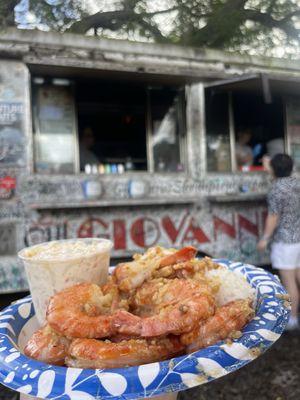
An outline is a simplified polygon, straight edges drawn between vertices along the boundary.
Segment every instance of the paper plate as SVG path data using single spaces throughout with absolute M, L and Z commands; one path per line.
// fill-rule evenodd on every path
M 240 263 L 235 263 L 224 260 L 215 260 L 233 270 L 241 272 L 256 291 L 256 317 L 244 328 L 242 337 L 229 344 L 222 342 L 191 354 L 179 357 L 166 361 L 126 368 L 98 370 L 57 367 L 35 361 L 23 355 L 20 350 L 26 332 L 33 329 L 35 322 L 34 310 L 30 296 L 20 300 L 5 309 L 0 315 L 0 382 L 14 390 L 40 398 L 46 399 L 81 400 L 104 399 L 133 399 L 156 396 L 193 387 L 214 380 L 240 368 L 251 361 L 271 346 L 281 335 L 289 318 L 290 307 L 286 299 L 286 293 L 278 278 L 262 269 Z

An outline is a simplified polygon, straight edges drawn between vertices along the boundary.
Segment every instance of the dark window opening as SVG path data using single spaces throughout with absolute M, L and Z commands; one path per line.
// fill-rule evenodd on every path
M 80 169 L 87 172 L 95 166 L 100 172 L 117 172 L 121 170 L 135 170 L 140 171 L 147 170 L 146 115 L 146 107 L 147 101 L 146 88 L 116 82 L 90 81 L 77 81 L 76 88 L 76 100 L 78 119 L 80 162 Z
M 284 129 L 284 105 L 281 96 L 273 96 L 270 104 L 265 103 L 262 93 L 245 92 L 235 91 L 231 92 L 220 88 L 207 88 L 205 94 L 207 149 L 207 170 L 210 172 L 228 172 L 235 169 L 231 161 L 236 162 L 237 171 L 258 171 L 263 170 L 263 159 L 264 155 L 273 156 L 278 153 L 285 152 Z M 235 154 L 231 154 L 233 150 Z
M 235 144 L 237 168 L 240 170 L 263 170 L 262 163 L 263 156 L 267 154 L 271 157 L 278 153 L 285 152 L 284 141 L 284 123 L 283 106 L 281 98 L 273 96 L 272 103 L 268 104 L 265 103 L 262 95 L 239 93 L 233 93 L 233 106 L 235 133 Z
M 75 173 L 80 171 L 88 174 L 121 173 L 128 171 L 175 172 L 184 170 L 186 129 L 185 120 L 185 104 L 184 91 L 181 87 L 159 86 L 150 88 L 147 83 L 85 78 L 64 79 L 49 77 L 33 77 L 32 91 L 35 171 L 39 173 Z

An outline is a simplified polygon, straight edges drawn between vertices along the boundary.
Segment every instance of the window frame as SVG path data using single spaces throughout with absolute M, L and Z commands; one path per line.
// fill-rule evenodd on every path
M 221 171 L 208 171 L 207 167 L 208 163 L 207 154 L 206 155 L 206 167 L 205 171 L 206 175 L 225 175 L 232 174 L 244 176 L 252 176 L 255 174 L 266 174 L 267 172 L 263 170 L 259 171 L 239 171 L 237 167 L 236 159 L 235 155 L 236 135 L 234 120 L 233 94 L 232 90 L 225 91 L 228 97 L 228 124 L 230 145 L 230 149 L 231 171 L 219 172 Z M 291 149 L 290 136 L 288 130 L 287 107 L 287 96 L 281 95 L 282 102 L 283 122 L 283 128 L 284 150 L 287 154 L 291 155 Z M 219 86 L 223 83 L 232 82 L 237 82 L 242 81 L 248 79 L 255 79 L 256 75 L 251 76 L 241 79 L 226 80 L 210 84 L 204 85 L 204 90 L 210 89 L 215 86 Z M 207 137 L 207 127 L 205 122 L 205 134 Z M 204 101 L 205 103 L 205 95 L 204 97 Z M 204 107 L 207 105 L 204 103 Z M 300 95 L 299 100 L 300 102 Z
M 292 96 L 285 96 L 283 97 L 284 107 L 284 119 L 285 127 L 284 131 L 285 137 L 285 150 L 288 155 L 292 156 L 292 147 L 291 134 L 289 128 L 289 122 L 288 105 L 288 101 L 294 99 L 298 100 L 299 104 L 299 110 L 300 108 L 300 95 L 298 96 L 293 95 L 295 96 L 290 95 Z M 297 169 L 297 171 L 300 167 L 300 164 Z
M 147 166 L 147 170 L 141 170 L 125 171 L 120 175 L 130 175 L 134 174 L 138 175 L 147 174 L 165 175 L 172 174 L 188 175 L 189 171 L 187 148 L 187 104 L 185 96 L 186 86 L 185 84 L 177 88 L 183 92 L 180 96 L 182 105 L 183 118 L 185 126 L 185 131 L 184 135 L 180 135 L 179 141 L 180 149 L 180 159 L 184 166 L 184 171 L 165 171 L 158 172 L 154 170 L 154 157 L 152 143 L 153 139 L 153 135 L 150 94 L 150 86 L 145 84 L 146 97 L 145 120 L 146 148 Z M 76 81 L 69 79 L 70 81 L 71 92 L 73 97 L 73 125 L 75 129 L 74 135 L 75 139 L 74 152 L 74 169 L 72 173 L 47 173 L 46 176 L 61 176 L 65 175 L 72 176 L 91 176 L 83 171 L 80 171 L 80 157 L 78 125 L 78 112 L 75 99 Z M 43 75 L 31 75 L 30 80 L 31 102 L 32 148 L 32 152 L 31 156 L 32 160 L 32 174 L 41 175 L 36 169 L 36 155 L 35 136 L 41 134 L 38 121 L 36 96 L 35 87 L 47 85 L 47 82 L 40 85 L 34 83 L 34 78 L 39 77 L 43 78 Z M 56 77 L 46 77 L 50 79 L 49 85 L 55 86 L 51 81 Z M 108 175 L 115 175 L 113 174 L 104 173 L 95 175 L 95 176 Z
M 205 144 L 206 148 L 205 155 L 205 174 L 210 176 L 221 175 L 227 175 L 235 173 L 239 173 L 239 171 L 236 172 L 233 168 L 233 158 L 235 159 L 233 150 L 235 147 L 235 132 L 233 114 L 232 97 L 230 101 L 229 91 L 226 91 L 227 99 L 228 129 L 229 142 L 230 150 L 230 161 L 231 167 L 229 171 L 209 171 L 208 168 L 207 140 L 207 122 L 205 116 Z M 205 90 L 209 89 L 211 85 L 204 85 L 204 94 L 203 98 L 204 104 L 204 115 L 206 115 L 206 101 Z M 236 162 L 234 159 L 234 163 L 236 166 Z
M 187 123 L 188 117 L 187 112 L 187 104 L 186 93 L 187 85 L 178 86 L 178 92 L 180 95 L 180 101 L 185 129 L 185 134 L 179 136 L 179 148 L 180 160 L 184 167 L 184 171 L 155 171 L 154 166 L 153 139 L 153 125 L 151 109 L 151 86 L 147 84 L 146 88 L 147 92 L 146 121 L 147 149 L 147 157 L 149 157 L 148 167 L 148 171 L 137 171 L 140 172 L 145 172 L 153 174 L 161 175 L 172 174 L 189 175 L 188 156 L 188 148 L 187 144 L 188 128 Z

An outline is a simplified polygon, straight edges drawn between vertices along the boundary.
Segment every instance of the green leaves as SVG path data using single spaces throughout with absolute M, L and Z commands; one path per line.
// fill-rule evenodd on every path
M 276 55 L 276 48 L 280 49 L 287 45 L 294 47 L 295 56 L 299 51 L 300 31 L 299 27 L 300 17 L 300 10 L 299 3 L 294 0 L 209 0 L 202 1 L 191 0 L 177 0 L 178 10 L 178 17 L 170 36 L 174 42 L 178 43 L 232 50 L 248 53 L 270 55 Z

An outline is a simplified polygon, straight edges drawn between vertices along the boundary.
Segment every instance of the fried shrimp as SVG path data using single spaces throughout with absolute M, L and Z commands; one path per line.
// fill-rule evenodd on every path
M 71 341 L 64 337 L 59 335 L 52 330 L 49 325 L 47 325 L 35 332 L 26 345 L 24 349 L 24 354 L 31 358 L 47 363 L 55 365 L 64 365 L 68 349 Z
M 219 265 L 211 260 L 209 257 L 205 257 L 200 259 L 193 258 L 187 261 L 181 262 L 175 264 L 162 267 L 158 269 L 153 273 L 153 277 L 156 278 L 162 277 L 170 279 L 178 278 L 181 279 L 188 279 L 186 278 L 202 280 L 206 272 L 210 270 L 219 268 Z
M 251 306 L 255 294 L 250 284 L 238 273 L 216 263 L 208 257 L 201 259 L 195 258 L 197 250 L 193 247 L 188 246 L 179 250 L 157 247 L 149 248 L 144 254 L 136 254 L 131 262 L 122 263 L 117 266 L 105 285 L 100 286 L 92 283 L 80 283 L 55 294 L 49 301 L 46 318 L 48 325 L 38 330 L 26 344 L 24 351 L 27 356 L 50 364 L 81 368 L 120 368 L 159 361 L 194 351 L 214 344 L 223 339 L 240 337 L 240 331 L 253 316 L 254 312 Z
M 172 265 L 187 261 L 195 257 L 196 253 L 197 253 L 197 249 L 191 246 L 187 246 L 166 256 L 161 259 L 159 263 L 159 267 L 164 267 L 170 265 Z
M 235 300 L 217 309 L 216 313 L 206 321 L 202 322 L 194 329 L 190 332 L 182 335 L 180 340 L 182 344 L 187 345 L 187 352 L 190 353 L 213 344 L 228 337 L 232 332 L 241 330 L 253 316 L 254 312 L 249 304 L 249 300 Z
M 180 353 L 184 348 L 177 337 L 166 337 L 168 338 L 153 339 L 149 340 L 143 339 L 135 339 L 125 340 L 115 343 L 106 340 L 106 341 L 91 339 L 75 339 L 70 346 L 69 355 L 66 359 L 66 364 L 71 367 L 82 368 L 118 368 L 154 362 L 167 359 Z
M 119 309 L 123 309 L 127 310 L 129 306 L 128 303 L 128 296 L 122 292 L 120 292 L 120 291 L 113 276 L 109 276 L 107 283 L 101 287 L 104 296 L 103 300 L 104 306 L 106 303 L 106 308 L 107 308 L 106 312 L 111 313 Z
M 194 247 L 186 247 L 179 250 L 167 250 L 160 247 L 152 247 L 143 256 L 136 255 L 134 261 L 125 263 L 118 264 L 114 271 L 114 276 L 121 291 L 130 291 L 137 288 L 142 285 L 143 282 L 151 278 L 155 270 L 171 265 L 193 259 L 197 251 Z
M 53 296 L 50 300 L 47 312 L 47 320 L 50 326 L 57 332 L 62 335 L 73 338 L 98 338 L 107 337 L 115 332 L 111 323 L 112 319 L 111 308 L 116 309 L 115 296 L 116 289 L 111 282 L 111 286 L 105 285 L 102 289 L 98 285 L 86 283 L 82 283 L 73 286 L 62 291 Z
M 214 313 L 214 299 L 210 289 L 207 285 L 196 281 L 175 279 L 171 280 L 161 279 L 146 282 L 135 294 L 132 305 L 135 315 L 125 311 L 117 311 L 113 317 L 114 325 L 118 331 L 118 333 L 143 337 L 155 337 L 170 334 L 178 335 L 182 333 L 190 331 L 201 319 L 206 319 Z

